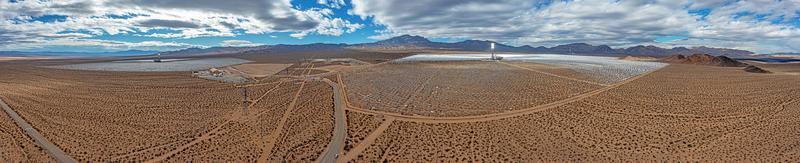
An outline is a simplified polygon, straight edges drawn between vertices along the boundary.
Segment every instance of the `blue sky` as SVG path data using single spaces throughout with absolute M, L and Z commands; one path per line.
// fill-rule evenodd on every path
M 0 1 L 0 50 L 39 51 L 84 51 L 88 52 L 134 50 L 173 50 L 194 47 L 235 46 L 250 46 L 280 44 L 336 43 L 365 43 L 405 34 L 424 36 L 435 41 L 452 42 L 469 39 L 490 40 L 513 45 L 550 46 L 578 42 L 624 47 L 639 45 L 652 45 L 668 47 L 683 46 L 707 46 L 742 49 L 763 53 L 800 51 L 800 1 L 788 0 L 728 1 L 724 0 L 704 1 L 674 0 L 636 1 L 598 0 L 405 0 L 229 0 L 224 3 L 214 0 L 185 1 L 181 0 L 63 0 L 59 1 Z

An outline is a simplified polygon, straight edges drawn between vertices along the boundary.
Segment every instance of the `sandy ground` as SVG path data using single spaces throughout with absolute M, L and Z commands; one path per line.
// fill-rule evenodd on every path
M 349 151 L 362 141 L 382 123 L 382 119 L 377 116 L 347 111 L 347 117 L 348 127 L 347 136 L 344 149 L 345 151 Z
M 264 85 L 259 87 L 268 87 L 273 91 L 261 91 L 251 93 L 255 95 L 266 95 L 263 101 L 255 103 L 249 110 L 249 114 L 223 125 L 219 132 L 214 133 L 214 137 L 186 148 L 168 159 L 168 161 L 221 161 L 254 162 L 258 160 L 260 155 L 265 154 L 265 144 L 269 141 L 268 135 L 278 132 L 276 128 L 292 103 L 293 95 L 299 91 L 299 83 L 288 82 L 282 84 Z M 296 108 L 288 116 L 281 134 L 273 141 L 277 141 L 269 155 L 269 160 L 310 161 L 317 158 L 329 141 L 333 123 L 332 114 L 332 97 L 325 98 L 333 93 L 327 85 L 321 82 L 309 82 L 304 87 L 296 103 Z
M 37 66 L 1 65 L 4 75 L 0 76 L 0 94 L 11 107 L 15 109 L 46 137 L 79 161 L 147 161 L 160 160 L 183 161 L 217 160 L 222 161 L 254 161 L 264 154 L 264 144 L 268 141 L 266 136 L 277 131 L 275 125 L 281 119 L 286 119 L 282 132 L 274 142 L 273 152 L 268 155 L 270 160 L 307 161 L 316 159 L 328 143 L 333 126 L 332 91 L 329 85 L 322 82 L 306 82 L 302 90 L 300 81 L 286 81 L 271 78 L 260 80 L 265 84 L 249 88 L 249 93 L 254 101 L 247 115 L 242 115 L 240 90 L 229 84 L 194 78 L 184 73 L 154 73 L 79 71 L 42 68 Z M 4 160 L 33 161 L 50 159 L 41 155 L 36 147 L 25 137 L 19 137 L 18 128 L 10 121 L 3 119 L 1 139 L 15 140 L 2 142 L 21 143 L 1 149 Z M 294 105 L 292 113 L 287 112 L 290 102 Z
M 544 161 L 658 161 L 669 160 L 692 161 L 748 161 L 787 162 L 800 160 L 800 103 L 794 95 L 800 94 L 800 77 L 783 73 L 765 74 L 746 73 L 737 68 L 685 65 L 671 65 L 646 75 L 613 85 L 596 85 L 574 81 L 593 79 L 567 69 L 538 64 L 514 64 L 528 69 L 493 62 L 433 63 L 409 65 L 380 64 L 362 67 L 342 67 L 334 72 L 320 70 L 311 65 L 296 65 L 285 79 L 267 76 L 248 88 L 251 102 L 247 115 L 243 113 L 241 92 L 234 85 L 194 78 L 187 73 L 169 72 L 111 72 L 50 69 L 16 62 L 0 64 L 0 96 L 46 137 L 76 159 L 86 162 L 128 161 L 207 162 L 247 162 L 264 161 L 311 162 L 321 154 L 329 142 L 333 129 L 332 89 L 327 83 L 311 80 L 299 80 L 302 75 L 325 73 L 324 77 L 344 84 L 351 106 L 375 106 L 375 112 L 361 112 L 352 108 L 347 113 L 348 130 L 342 158 L 351 158 L 357 162 L 459 162 L 474 161 L 489 162 L 508 161 L 521 162 Z M 0 162 L 40 162 L 50 160 L 6 117 L 0 115 Z M 438 119 L 499 114 L 506 116 L 464 122 Z M 764 66 L 773 71 L 794 72 L 794 66 Z M 397 117 L 414 115 L 428 116 L 429 120 Z M 365 94 L 380 95 L 370 99 L 363 98 Z M 339 72 L 344 80 L 336 80 Z
M 126 73 L 84 72 L 33 67 L 4 67 L 2 71 L 5 75 L 1 76 L 0 93 L 8 104 L 52 142 L 79 161 L 100 161 L 113 160 L 115 157 L 159 146 L 169 148 L 185 142 L 197 133 L 207 130 L 209 125 L 220 122 L 225 113 L 238 106 L 238 91 L 220 83 L 169 73 Z M 145 158 L 158 152 L 147 150 L 141 154 L 129 159 L 134 160 L 140 157 Z
M 800 122 L 796 117 L 800 115 L 800 101 L 789 95 L 800 94 L 800 78 L 784 75 L 770 75 L 746 73 L 734 68 L 684 65 L 672 65 L 663 69 L 616 88 L 589 98 L 532 114 L 492 121 L 463 123 L 423 123 L 396 121 L 354 160 L 358 161 L 457 161 L 547 161 L 682 160 L 773 161 L 788 161 L 800 159 L 798 127 Z
M 601 87 L 600 86 L 552 76 L 494 62 L 469 61 L 467 62 L 427 62 L 388 64 L 346 73 L 343 79 L 348 88 L 348 96 L 354 106 L 366 109 L 375 109 L 411 115 L 444 116 L 453 116 L 476 115 L 509 111 L 543 104 L 555 101 Z
M 271 75 L 273 75 L 283 70 L 292 65 L 293 64 L 240 64 L 242 65 L 238 65 L 232 66 L 232 67 L 242 72 L 250 77 L 259 78 L 265 77 Z
M 4 112 L 0 116 L 0 162 L 24 162 L 36 160 L 54 162 L 55 160 L 51 159 L 43 149 L 37 145 L 33 140 L 29 138 L 21 128 L 17 126 L 13 120 Z

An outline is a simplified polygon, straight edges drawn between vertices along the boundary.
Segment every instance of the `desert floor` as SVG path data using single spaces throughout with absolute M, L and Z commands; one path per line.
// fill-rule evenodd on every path
M 730 68 L 674 64 L 618 82 L 609 83 L 562 67 L 535 63 L 473 61 L 463 62 L 425 62 L 400 64 L 383 62 L 397 57 L 370 56 L 351 54 L 344 57 L 361 59 L 373 64 L 358 66 L 346 66 L 328 63 L 297 63 L 301 59 L 284 56 L 243 56 L 257 64 L 291 64 L 285 73 L 261 78 L 248 85 L 224 83 L 192 77 L 190 72 L 116 72 L 50 69 L 45 66 L 85 61 L 22 61 L 0 62 L 0 98 L 50 141 L 76 160 L 83 162 L 127 161 L 144 162 L 226 161 L 255 162 L 295 161 L 300 162 L 317 161 L 333 139 L 335 92 L 338 88 L 346 110 L 346 134 L 338 162 L 415 161 L 543 161 L 670 160 L 701 161 L 705 160 L 791 162 L 800 159 L 800 76 L 795 74 L 800 67 L 795 65 L 761 66 L 768 70 L 787 73 L 760 74 L 743 72 L 740 68 Z M 0 118 L 0 162 L 53 161 L 50 157 L 4 113 Z M 249 102 L 243 103 L 242 88 L 247 87 Z M 319 57 L 313 53 L 302 57 Z

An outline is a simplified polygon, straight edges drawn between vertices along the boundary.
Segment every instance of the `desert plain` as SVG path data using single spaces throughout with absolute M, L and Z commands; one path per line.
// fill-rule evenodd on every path
M 7 111 L 0 115 L 0 162 L 42 162 L 63 161 L 53 156 L 53 151 L 63 151 L 64 155 L 78 162 L 440 162 L 613 161 L 733 161 L 792 162 L 800 159 L 800 63 L 775 64 L 752 63 L 773 73 L 752 73 L 733 67 L 639 61 L 572 58 L 565 61 L 551 55 L 529 60 L 509 56 L 504 60 L 408 60 L 409 53 L 347 52 L 328 53 L 320 52 L 286 55 L 249 55 L 225 56 L 226 60 L 243 60 L 229 65 L 212 65 L 223 70 L 225 75 L 242 75 L 251 80 L 246 83 L 231 83 L 195 77 L 191 71 L 107 71 L 103 69 L 58 68 L 65 65 L 104 65 L 121 62 L 113 59 L 35 59 L 0 61 L 0 99 L 54 147 L 44 146 L 27 132 Z

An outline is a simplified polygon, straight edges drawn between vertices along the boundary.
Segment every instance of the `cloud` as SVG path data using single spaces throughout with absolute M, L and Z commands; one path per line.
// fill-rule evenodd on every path
M 241 40 L 225 40 L 220 43 L 221 46 L 232 47 L 244 47 L 259 46 L 264 44 L 249 42 L 251 41 Z
M 759 52 L 784 51 L 800 51 L 800 42 L 793 38 L 800 37 L 800 0 L 710 0 L 706 1 L 672 0 L 627 1 L 609 0 L 445 0 L 326 0 L 304 1 L 276 0 L 229 0 L 222 3 L 216 0 L 60 0 L 56 1 L 0 1 L 0 43 L 4 45 L 28 45 L 62 39 L 68 39 L 90 41 L 98 36 L 130 36 L 149 37 L 154 40 L 172 40 L 202 37 L 234 37 L 245 34 L 268 34 L 274 32 L 285 32 L 296 38 L 304 38 L 310 35 L 339 36 L 369 27 L 377 27 L 377 34 L 368 38 L 381 39 L 402 34 L 410 34 L 441 38 L 492 40 L 515 45 L 551 46 L 565 43 L 584 42 L 592 44 L 605 44 L 618 47 L 648 44 L 659 44 L 652 40 L 667 36 L 680 36 L 688 39 L 668 43 L 677 46 L 688 46 L 704 44 L 754 49 Z M 311 3 L 313 7 L 301 7 L 291 5 L 298 2 Z M 56 14 L 58 21 L 41 21 Z M 689 13 L 694 10 L 709 11 L 700 13 Z
M 688 37 L 687 41 L 675 41 L 679 43 L 716 44 L 720 42 L 749 42 L 734 46 L 768 52 L 777 45 L 772 41 L 779 39 L 790 41 L 799 36 L 798 27 L 784 21 L 789 20 L 797 20 L 800 1 L 796 0 L 787 1 L 769 0 L 743 1 L 703 1 L 663 0 L 641 1 L 587 0 L 561 1 L 493 0 L 462 1 L 458 0 L 385 0 L 381 1 L 363 0 L 354 0 L 352 13 L 365 18 L 373 18 L 375 22 L 388 28 L 370 38 L 384 38 L 401 34 L 423 35 L 429 37 L 479 39 L 492 40 L 517 45 L 551 46 L 565 43 L 584 42 L 594 44 L 604 44 L 619 47 L 647 44 L 653 44 L 654 39 L 665 36 L 679 36 Z M 688 10 L 708 9 L 711 13 L 701 20 L 701 15 L 692 15 Z
M 300 39 L 304 38 L 307 34 L 306 32 L 301 32 L 299 33 L 293 33 L 288 36 L 296 38 Z
M 320 4 L 329 6 L 333 8 L 339 9 L 347 5 L 345 1 L 343 0 L 318 0 L 319 5 Z
M 266 27 L 276 30 L 303 30 L 313 28 L 318 24 L 317 20 L 310 19 L 301 11 L 295 10 L 288 1 L 268 1 L 260 0 L 256 1 L 250 0 L 226 0 L 225 3 L 221 3 L 217 0 L 195 0 L 191 1 L 179 0 L 121 0 L 117 1 L 106 2 L 107 6 L 132 7 L 136 7 L 145 8 L 156 12 L 171 13 L 176 14 L 182 11 L 195 11 L 206 12 L 200 15 L 223 15 L 234 16 L 257 20 Z
M 153 19 L 149 19 L 142 21 L 137 25 L 144 27 L 156 27 L 177 28 L 198 28 L 202 26 L 195 24 L 191 22 L 178 20 L 173 20 Z
M 197 0 L 193 1 L 175 0 L 62 0 L 60 1 L 0 1 L 0 31 L 3 31 L 0 40 L 5 44 L 14 44 L 36 40 L 44 40 L 61 33 L 80 33 L 85 34 L 77 37 L 87 37 L 111 35 L 134 36 L 140 36 L 158 38 L 189 38 L 219 36 L 235 36 L 243 34 L 262 34 L 274 32 L 295 32 L 295 36 L 315 34 L 336 36 L 359 29 L 362 25 L 337 18 L 330 9 L 322 8 L 299 9 L 292 6 L 289 0 L 229 0 L 222 3 L 216 0 Z M 44 22 L 34 21 L 44 15 L 59 15 L 64 17 L 63 21 Z M 340 5 L 339 1 L 331 1 L 330 5 Z M 159 30 L 166 30 L 170 32 L 164 32 Z
M 62 38 L 61 39 L 41 40 L 26 42 L 18 42 L 12 45 L 0 44 L 0 48 L 12 50 L 33 50 L 54 47 L 73 47 L 96 48 L 101 48 L 107 50 L 129 50 L 133 49 L 142 50 L 157 50 L 161 51 L 166 50 L 196 47 L 205 47 L 207 46 L 195 45 L 186 43 L 174 42 L 151 41 L 133 42 L 117 41 L 94 39 L 63 38 Z

